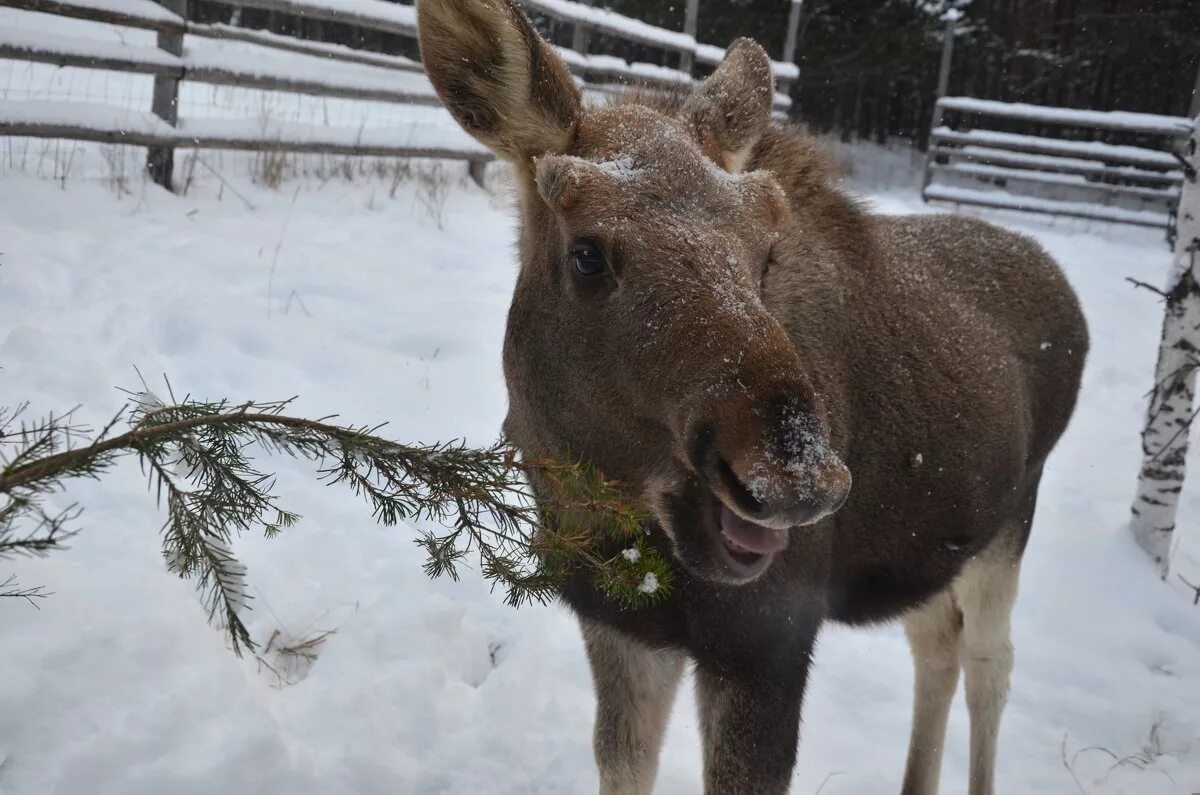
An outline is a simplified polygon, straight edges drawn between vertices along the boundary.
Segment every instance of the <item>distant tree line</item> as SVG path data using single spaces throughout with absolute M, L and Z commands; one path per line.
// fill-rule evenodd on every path
M 923 145 L 931 113 L 944 28 L 941 15 L 949 6 L 961 12 L 949 94 L 1068 107 L 1186 115 L 1200 64 L 1200 3 L 1195 0 L 972 0 L 966 3 L 931 0 L 805 0 L 797 58 L 802 75 L 794 90 L 798 116 L 818 129 L 840 133 L 844 138 L 907 138 Z M 697 38 L 706 43 L 727 44 L 734 36 L 747 35 L 761 41 L 776 58 L 782 53 L 789 3 L 785 0 L 700 0 Z M 683 28 L 684 0 L 605 0 L 612 9 L 675 29 Z
M 1067 107 L 1186 115 L 1200 63 L 1200 0 L 805 0 L 797 56 L 802 76 L 792 89 L 797 115 L 818 130 L 837 133 L 847 140 L 904 138 L 923 148 L 928 130 L 945 27 L 941 19 L 947 8 L 961 12 L 949 90 L 951 94 Z M 272 12 L 240 9 L 202 0 L 193 0 L 192 13 L 204 21 L 220 21 L 388 53 L 416 56 L 416 42 L 406 38 Z M 697 39 L 723 46 L 739 35 L 756 38 L 777 58 L 781 56 L 790 6 L 788 0 L 700 0 Z M 686 0 L 595 0 L 595 4 L 674 30 L 682 30 Z M 677 55 L 593 33 L 590 51 L 671 66 L 677 65 Z M 571 25 L 533 15 L 541 31 L 557 44 L 570 45 Z

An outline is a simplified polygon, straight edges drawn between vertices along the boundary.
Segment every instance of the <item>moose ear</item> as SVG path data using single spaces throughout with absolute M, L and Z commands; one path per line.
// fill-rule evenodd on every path
M 416 3 L 421 51 L 427 74 L 446 108 L 466 131 L 503 158 L 518 164 L 530 164 L 538 154 L 565 152 L 573 136 L 581 106 L 580 95 L 571 74 L 556 52 L 542 40 L 515 0 L 420 0 Z
M 774 98 L 774 80 L 769 56 L 759 44 L 748 38 L 739 38 L 730 45 L 723 61 L 713 73 L 696 87 L 684 104 L 681 114 L 695 127 L 701 146 L 729 172 L 741 171 L 748 161 L 752 149 L 768 126 Z

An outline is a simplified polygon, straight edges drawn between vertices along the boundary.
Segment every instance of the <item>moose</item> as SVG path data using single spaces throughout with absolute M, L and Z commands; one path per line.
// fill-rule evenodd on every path
M 513 0 L 417 0 L 420 45 L 428 77 L 460 126 L 513 166 L 519 207 L 519 270 L 506 328 L 502 360 L 510 403 L 504 431 L 527 456 L 581 458 L 624 485 L 647 507 L 649 539 L 679 570 L 670 595 L 647 608 L 629 609 L 602 594 L 587 577 L 568 578 L 560 595 L 579 618 L 597 697 L 593 744 L 602 794 L 651 792 L 665 727 L 687 660 L 694 666 L 707 793 L 786 793 L 795 763 L 802 701 L 817 633 L 825 620 L 864 625 L 900 619 L 915 661 L 915 702 L 903 794 L 936 794 L 949 709 L 962 669 L 970 718 L 970 794 L 992 794 L 998 731 L 1013 662 L 1009 622 L 1043 466 L 1072 415 L 1089 343 L 1077 298 L 1055 262 L 1033 240 L 974 219 L 952 215 L 875 217 L 838 188 L 836 170 L 816 139 L 772 118 L 774 82 L 767 53 L 748 38 L 734 41 L 719 67 L 685 95 L 627 91 L 614 101 L 586 105 L 567 67 Z

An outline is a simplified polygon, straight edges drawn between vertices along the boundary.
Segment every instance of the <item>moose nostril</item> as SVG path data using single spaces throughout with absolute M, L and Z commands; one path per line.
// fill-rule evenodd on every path
M 750 490 L 737 475 L 732 468 L 724 459 L 717 461 L 716 470 L 717 474 L 722 484 L 736 505 L 751 516 L 760 516 L 764 509 L 762 502 L 754 496 Z

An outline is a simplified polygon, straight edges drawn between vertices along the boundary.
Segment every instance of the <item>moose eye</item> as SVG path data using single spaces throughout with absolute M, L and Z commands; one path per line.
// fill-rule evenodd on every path
M 570 255 L 573 267 L 576 273 L 582 277 L 591 278 L 603 275 L 606 271 L 607 267 L 605 258 L 599 247 L 592 243 L 586 242 L 574 244 L 570 251 Z

